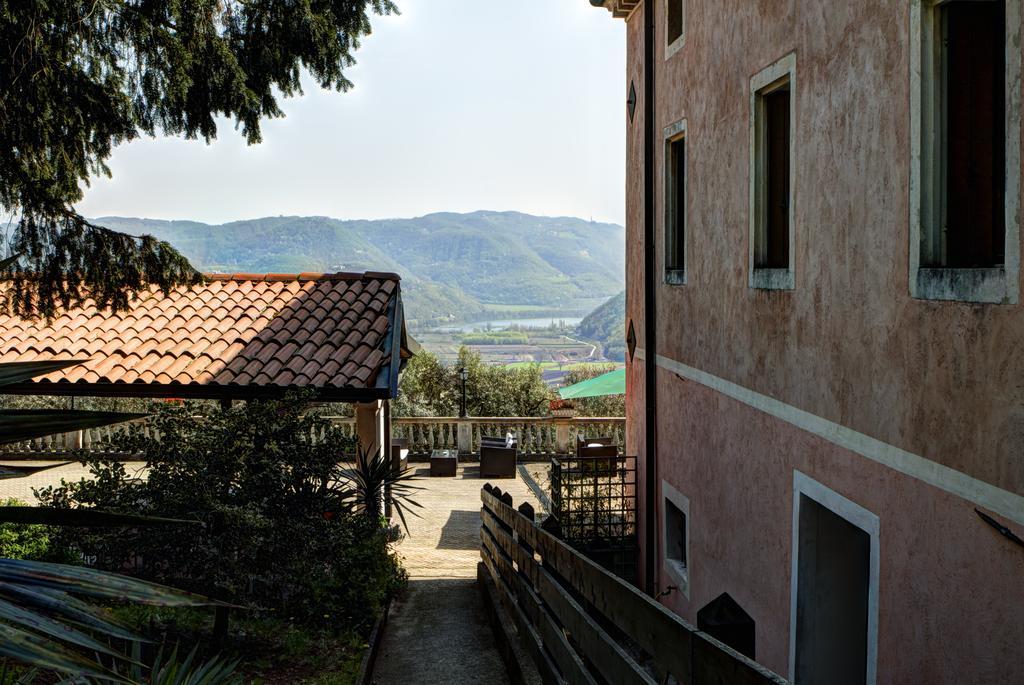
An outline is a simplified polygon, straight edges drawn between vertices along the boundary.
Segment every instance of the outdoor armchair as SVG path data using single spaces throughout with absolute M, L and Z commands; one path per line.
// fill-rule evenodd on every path
M 481 437 L 480 458 L 480 478 L 516 478 L 517 444 L 513 441 L 510 447 L 506 447 L 507 439 L 499 437 Z

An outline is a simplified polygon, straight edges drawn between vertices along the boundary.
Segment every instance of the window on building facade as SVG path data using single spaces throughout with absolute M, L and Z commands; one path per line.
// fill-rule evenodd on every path
M 666 59 L 671 56 L 681 48 L 685 40 L 685 22 L 686 0 L 666 0 L 665 12 L 666 20 Z
M 670 581 L 685 596 L 689 596 L 689 500 L 666 482 L 662 480 L 663 502 L 663 537 L 664 565 Z
M 943 81 L 941 87 L 946 123 L 940 152 L 945 175 L 943 231 L 937 246 L 942 248 L 928 256 L 928 265 L 958 267 L 987 267 L 1003 265 L 1005 241 L 1003 202 L 1005 168 L 1004 103 L 1004 36 L 1005 8 L 1002 1 L 949 2 L 941 7 Z
M 666 142 L 665 153 L 665 256 L 665 283 L 682 284 L 686 283 L 685 262 L 686 210 L 686 175 L 687 167 L 685 122 L 681 122 L 668 128 L 665 133 Z
M 1018 152 L 1011 167 L 1007 153 L 1019 145 L 1019 108 L 1008 108 L 1007 94 L 1020 98 L 1013 83 L 1020 78 L 1020 59 L 1014 38 L 1020 38 L 1019 0 L 919 0 L 912 13 L 915 42 L 912 58 L 912 121 L 911 238 L 911 291 L 916 297 L 987 302 L 1016 302 L 1018 263 L 1016 209 L 1020 162 Z M 1009 260 L 1008 245 L 1014 248 Z M 1007 21 L 1011 11 L 1015 21 Z
M 751 86 L 751 222 L 750 286 L 758 288 L 789 289 L 794 287 L 793 264 L 793 204 L 792 169 L 795 60 L 789 56 L 754 77 Z

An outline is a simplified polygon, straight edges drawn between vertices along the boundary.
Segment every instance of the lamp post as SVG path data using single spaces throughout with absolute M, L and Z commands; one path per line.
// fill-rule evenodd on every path
M 464 366 L 459 369 L 459 376 L 461 380 L 461 388 L 462 392 L 461 397 L 460 418 L 466 418 L 467 414 L 466 405 L 466 384 L 468 379 L 469 373 L 467 368 Z

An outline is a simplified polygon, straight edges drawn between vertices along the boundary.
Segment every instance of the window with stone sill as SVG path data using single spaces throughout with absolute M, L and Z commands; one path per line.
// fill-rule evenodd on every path
M 911 9 L 911 200 L 910 291 L 916 298 L 987 303 L 1015 303 L 1018 298 L 1019 251 L 1018 204 L 1020 173 L 1020 53 L 1020 0 L 914 0 Z
M 795 275 L 793 158 L 795 149 L 794 119 L 795 121 L 796 55 L 790 54 L 761 71 L 750 80 L 750 187 L 749 284 L 753 289 L 792 290 L 795 286 Z
M 676 53 L 683 45 L 685 41 L 685 28 L 686 0 L 666 0 L 665 12 L 666 20 L 666 47 L 665 58 L 667 59 Z
M 675 585 L 683 596 L 689 597 L 689 500 L 667 482 L 662 481 L 663 505 L 663 536 L 664 566 L 671 584 Z
M 666 128 L 664 134 L 665 143 L 664 154 L 665 179 L 664 183 L 665 221 L 664 260 L 664 282 L 671 285 L 684 285 L 686 281 L 686 222 L 687 152 L 686 124 L 683 120 Z

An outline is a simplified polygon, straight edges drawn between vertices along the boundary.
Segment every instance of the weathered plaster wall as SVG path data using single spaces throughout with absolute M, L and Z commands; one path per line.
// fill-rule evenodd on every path
M 626 229 L 626 306 L 627 330 L 631 320 L 636 337 L 638 350 L 644 347 L 644 300 L 643 281 L 644 263 L 643 242 L 644 232 L 643 189 L 644 119 L 643 32 L 642 11 L 634 11 L 627 21 L 627 66 L 624 99 L 628 98 L 630 83 L 634 87 L 637 99 L 632 121 L 627 118 Z M 627 414 L 626 451 L 629 456 L 645 455 L 644 371 L 643 360 L 636 358 L 630 362 L 627 349 L 627 375 L 626 408 Z M 642 532 L 644 505 L 642 489 L 638 503 L 638 525 Z M 638 459 L 637 483 L 643 483 L 645 470 L 643 460 Z M 638 578 L 644 578 L 642 559 Z
M 674 592 L 665 602 L 694 624 L 698 610 L 723 592 L 729 592 L 756 621 L 757 660 L 782 675 L 788 674 L 793 471 L 798 470 L 880 516 L 880 550 L 878 683 L 1024 683 L 1024 663 L 1017 656 L 1024 639 L 1024 604 L 1019 587 L 1024 567 L 1021 550 L 978 521 L 969 502 L 863 458 L 699 384 L 660 371 L 658 396 L 675 398 L 673 420 L 659 422 L 660 475 L 689 499 L 689 601 Z M 661 568 L 660 587 L 672 583 Z
M 1024 493 L 1024 356 L 1019 351 L 1024 325 L 1020 307 L 912 300 L 908 282 L 909 200 L 909 1 L 853 0 L 842 3 L 820 0 L 689 0 L 686 45 L 667 61 L 659 61 L 657 131 L 685 116 L 688 130 L 688 286 L 663 286 L 659 293 L 660 353 L 1014 492 Z M 758 291 L 747 287 L 749 120 L 749 79 L 754 74 L 789 52 L 797 53 L 795 191 L 796 288 L 792 291 Z M 660 233 L 664 211 L 659 190 L 656 212 Z
M 909 0 L 688 0 L 685 47 L 664 61 L 664 23 L 658 20 L 657 132 L 684 117 L 687 121 L 687 285 L 658 287 L 658 353 L 1019 494 L 1024 494 L 1024 320 L 1021 307 L 914 300 L 909 296 Z M 1024 642 L 1024 602 L 1016 585 L 1024 572 L 1020 550 L 977 520 L 970 502 L 864 458 L 700 385 L 659 369 L 659 474 L 690 499 L 690 601 L 674 594 L 664 600 L 688 619 L 721 592 L 729 591 L 757 620 L 758 660 L 782 674 L 788 673 L 793 472 L 796 468 L 878 515 L 881 521 L 879 683 L 1024 682 L 1024 666 L 1015 653 Z M 761 291 L 748 288 L 749 88 L 750 77 L 788 53 L 796 53 L 795 290 Z M 629 73 L 641 98 L 629 134 L 627 181 L 627 316 L 632 318 L 643 349 L 643 207 L 642 10 L 629 19 Z M 643 456 L 643 367 L 639 359 L 630 366 L 627 399 L 629 449 Z M 663 245 L 662 146 L 657 145 L 656 244 Z

